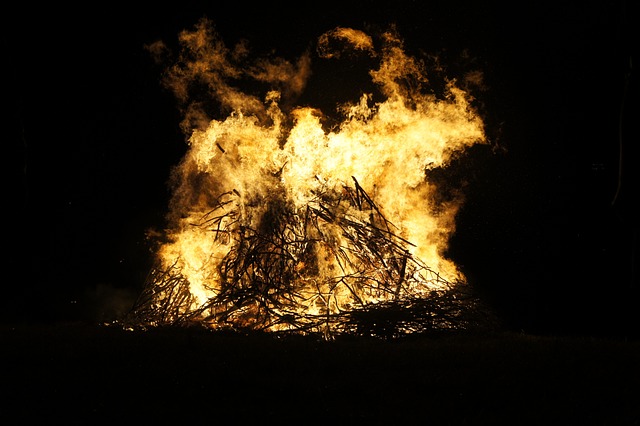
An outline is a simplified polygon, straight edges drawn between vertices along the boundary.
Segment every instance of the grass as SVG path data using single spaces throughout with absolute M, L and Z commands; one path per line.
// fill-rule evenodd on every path
M 640 341 L 597 338 L 536 336 L 516 333 L 452 334 L 387 341 L 358 338 L 343 338 L 328 342 L 306 337 L 277 338 L 273 336 L 212 332 L 200 329 L 161 329 L 136 332 L 84 323 L 64 323 L 44 325 L 6 325 L 1 328 L 2 372 L 1 424 L 63 424 L 170 423 L 243 424 L 256 421 L 286 424 L 399 424 L 472 425 L 487 424 L 640 425 Z

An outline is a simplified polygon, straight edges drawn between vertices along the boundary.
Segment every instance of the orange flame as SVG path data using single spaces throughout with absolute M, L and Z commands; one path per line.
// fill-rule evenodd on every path
M 429 268 L 400 268 L 408 287 L 402 291 L 420 298 L 450 282 L 465 282 L 465 278 L 454 262 L 443 255 L 453 231 L 460 200 L 432 205 L 437 187 L 426 179 L 427 170 L 446 166 L 452 156 L 473 145 L 486 142 L 482 120 L 472 106 L 472 97 L 452 80 L 447 83 L 444 97 L 429 93 L 426 69 L 421 61 L 406 54 L 401 40 L 393 30 L 383 33 L 377 49 L 374 39 L 360 30 L 339 27 L 318 37 L 315 58 L 309 51 L 293 62 L 280 58 L 259 59 L 250 63 L 247 42 L 241 42 L 229 50 L 207 20 L 202 20 L 193 31 L 181 32 L 182 56 L 168 74 L 167 83 L 186 105 L 183 126 L 189 136 L 189 149 L 174 174 L 175 191 L 172 202 L 171 227 L 157 254 L 164 270 L 179 271 L 191 296 L 179 310 L 197 312 L 204 318 L 214 317 L 201 309 L 223 291 L 230 266 L 226 263 L 230 252 L 242 250 L 237 235 L 286 221 L 300 223 L 283 231 L 289 245 L 303 245 L 316 240 L 310 260 L 308 247 L 287 252 L 295 290 L 288 296 L 300 315 L 316 315 L 347 310 L 358 304 L 377 303 L 399 295 L 357 286 L 348 280 L 368 279 L 362 275 L 378 273 L 353 266 L 354 241 L 337 223 L 373 223 L 376 210 L 392 228 L 393 237 L 406 243 L 403 248 L 411 259 Z M 379 65 L 368 73 L 379 93 L 362 93 L 359 99 L 338 106 L 341 123 L 327 130 L 324 125 L 325 116 L 321 110 L 307 106 L 291 106 L 306 87 L 313 60 L 334 60 L 345 54 L 365 56 Z M 223 118 L 210 118 L 196 102 L 188 103 L 193 82 L 206 86 L 207 96 L 217 101 Z M 268 88 L 259 95 L 243 92 L 232 84 L 248 80 Z M 301 232 L 309 208 L 327 219 Z M 341 201 L 349 196 L 369 199 L 368 208 Z M 159 290 L 155 298 L 164 299 L 174 297 Z M 252 313 L 247 310 L 236 314 L 236 319 Z M 329 209 L 321 203 L 333 196 Z M 270 250 L 287 249 L 271 243 Z M 281 323 L 270 329 L 287 327 Z M 398 260 L 382 259 L 383 264 Z

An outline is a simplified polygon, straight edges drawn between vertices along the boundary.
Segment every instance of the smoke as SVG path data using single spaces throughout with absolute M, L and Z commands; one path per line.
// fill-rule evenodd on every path
M 108 284 L 101 283 L 89 288 L 85 289 L 82 299 L 82 307 L 84 310 L 84 317 L 89 320 L 98 322 L 118 320 L 124 317 L 131 309 L 137 297 L 137 293 L 133 290 L 129 288 L 121 288 Z

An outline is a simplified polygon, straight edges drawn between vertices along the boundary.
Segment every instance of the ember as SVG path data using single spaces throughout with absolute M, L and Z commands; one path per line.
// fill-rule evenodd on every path
M 208 327 L 319 334 L 329 337 L 341 333 L 390 337 L 431 330 L 465 328 L 478 321 L 482 310 L 455 264 L 444 256 L 462 198 L 438 201 L 436 184 L 427 179 L 427 171 L 446 166 L 450 158 L 472 145 L 486 142 L 482 121 L 472 106 L 472 97 L 451 79 L 440 97 L 430 91 L 423 62 L 404 53 L 402 40 L 390 29 L 377 40 L 356 29 L 338 28 L 319 36 L 314 59 L 331 60 L 346 52 L 376 60 L 378 68 L 368 72 L 379 93 L 363 93 L 357 102 L 338 105 L 342 122 L 328 130 L 323 123 L 325 115 L 316 108 L 289 105 L 304 89 L 310 75 L 311 53 L 305 53 L 294 64 L 283 59 L 262 59 L 247 66 L 248 47 L 245 41 L 228 50 L 205 18 L 192 30 L 180 34 L 183 51 L 178 63 L 168 72 L 166 82 L 186 107 L 183 127 L 189 137 L 189 150 L 173 174 L 174 189 L 168 228 L 157 251 L 157 261 L 129 318 L 129 322 L 144 326 L 198 323 Z M 195 84 L 206 86 L 207 93 L 227 115 L 221 119 L 211 119 L 200 101 L 190 101 L 189 94 Z M 241 92 L 231 84 L 246 79 L 270 86 L 260 96 Z

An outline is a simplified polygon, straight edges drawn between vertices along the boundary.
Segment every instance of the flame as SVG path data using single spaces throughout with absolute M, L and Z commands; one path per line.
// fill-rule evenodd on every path
M 169 73 L 166 82 L 185 106 L 183 128 L 188 133 L 188 151 L 173 174 L 174 191 L 166 240 L 156 251 L 164 278 L 154 277 L 153 304 L 177 308 L 166 316 L 191 314 L 193 318 L 212 323 L 257 324 L 267 308 L 280 319 L 263 322 L 265 330 L 289 329 L 301 319 L 347 311 L 356 307 L 406 297 L 423 297 L 465 278 L 454 262 L 444 256 L 461 200 L 436 203 L 437 185 L 425 178 L 428 170 L 446 166 L 451 157 L 473 145 L 486 142 L 482 120 L 472 106 L 472 97 L 453 80 L 447 82 L 444 96 L 431 93 L 424 63 L 406 53 L 402 41 L 393 29 L 383 33 L 378 41 L 360 30 L 339 27 L 318 37 L 315 58 L 309 51 L 293 62 L 280 58 L 263 58 L 250 62 L 248 42 L 242 41 L 229 50 L 206 18 L 179 36 L 183 54 Z M 310 78 L 312 60 L 332 61 L 345 55 L 361 55 L 378 65 L 368 73 L 377 93 L 361 93 L 359 99 L 338 105 L 339 123 L 327 129 L 325 114 L 318 108 L 295 104 Z M 234 286 L 246 293 L 268 295 L 268 306 L 221 298 Z M 206 89 L 204 100 L 191 102 L 190 93 L 195 82 Z M 206 99 L 216 99 L 220 118 L 202 108 Z M 248 81 L 266 89 L 243 92 L 235 86 Z M 370 243 L 376 234 L 385 236 L 385 249 L 372 247 Z M 167 274 L 184 290 L 176 291 L 177 285 L 166 286 Z

